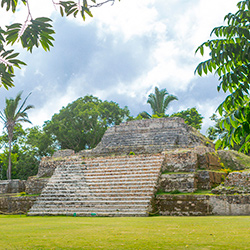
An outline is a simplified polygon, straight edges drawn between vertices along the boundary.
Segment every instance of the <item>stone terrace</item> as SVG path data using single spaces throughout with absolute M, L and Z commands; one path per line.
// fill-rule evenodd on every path
M 151 200 L 156 189 L 157 183 L 159 177 L 164 155 L 160 154 L 152 155 L 122 156 L 112 157 L 82 158 L 78 156 L 73 156 L 63 164 L 58 165 L 53 175 L 30 211 L 29 215 L 74 215 L 81 216 L 147 216 L 151 209 Z

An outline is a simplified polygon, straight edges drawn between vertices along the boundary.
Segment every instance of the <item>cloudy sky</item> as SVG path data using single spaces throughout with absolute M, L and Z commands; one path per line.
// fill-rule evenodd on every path
M 44 52 L 42 48 L 36 49 L 30 54 L 17 45 L 17 49 L 21 54 L 21 58 L 28 64 L 22 70 L 16 70 L 15 87 L 7 91 L 2 87 L 0 91 L 0 109 L 4 109 L 5 97 L 14 97 L 18 92 L 23 90 L 23 97 L 33 92 L 27 103 L 35 105 L 36 109 L 29 111 L 29 117 L 34 125 L 42 125 L 44 121 L 48 120 L 64 106 L 80 97 L 90 94 L 105 100 L 118 102 L 121 107 L 127 106 L 135 117 L 141 111 L 151 112 L 150 107 L 146 102 L 149 94 L 154 91 L 155 85 L 161 89 L 166 88 L 169 93 L 177 96 L 179 100 L 171 103 L 167 113 L 171 113 L 194 107 L 205 117 L 202 130 L 203 134 L 211 123 L 209 119 L 225 96 L 223 93 L 218 93 L 216 89 L 219 80 L 212 75 L 205 77 L 194 76 L 194 71 L 199 62 L 206 59 L 195 53 L 196 48 L 202 43 L 209 39 L 210 32 L 214 27 L 222 25 L 224 17 L 227 13 L 236 11 L 237 0 L 125 0 L 117 1 L 114 5 L 108 4 L 100 8 L 93 9 L 94 18 L 88 18 L 85 23 L 79 18 L 62 18 L 53 5 L 51 0 L 30 0 L 30 6 L 33 17 L 48 16 L 52 18 L 54 27 L 56 32 L 54 46 L 50 52 Z M 16 22 L 24 22 L 26 18 L 26 9 L 20 9 L 16 15 L 7 14 L 0 9 L 0 26 Z

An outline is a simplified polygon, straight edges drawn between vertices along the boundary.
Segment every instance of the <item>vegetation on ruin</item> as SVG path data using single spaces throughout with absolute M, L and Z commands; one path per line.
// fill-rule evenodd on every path
M 244 170 L 250 170 L 250 156 L 247 155 L 233 150 L 224 150 L 222 151 L 218 151 L 220 158 L 221 162 L 223 162 L 224 168 L 225 169 L 229 169 L 233 171 Z
M 197 190 L 193 192 L 182 192 L 178 190 L 171 191 L 169 192 L 165 192 L 162 190 L 158 190 L 156 194 L 157 195 L 214 195 L 211 191 L 213 190 Z
M 249 245 L 249 238 L 250 230 L 249 226 L 250 220 L 250 216 L 234 217 L 215 216 L 201 217 L 162 217 L 130 218 L 102 218 L 58 217 L 37 217 L 15 216 L 0 216 L 1 223 L 0 226 L 0 249 L 57 249 L 127 249 L 216 249 L 220 250 L 241 249 L 248 249 Z

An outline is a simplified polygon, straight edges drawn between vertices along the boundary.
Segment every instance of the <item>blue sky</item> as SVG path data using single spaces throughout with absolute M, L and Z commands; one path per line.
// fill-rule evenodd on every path
M 44 52 L 42 48 L 36 49 L 30 54 L 17 45 L 17 49 L 21 54 L 21 58 L 28 64 L 22 70 L 16 70 L 15 87 L 7 91 L 1 87 L 0 96 L 0 108 L 3 109 L 5 97 L 14 97 L 19 91 L 23 90 L 23 96 L 27 95 L 32 92 L 28 102 L 35 105 L 36 109 L 29 111 L 29 117 L 34 125 L 42 125 L 44 121 L 48 120 L 64 106 L 82 96 L 91 94 L 105 100 L 118 102 L 121 107 L 127 106 L 135 117 L 139 112 L 144 111 L 150 112 L 150 106 L 146 103 L 149 93 L 153 92 L 155 86 L 167 89 L 169 93 L 177 96 L 179 100 L 171 103 L 167 113 L 169 114 L 189 108 L 196 107 L 201 114 L 205 117 L 202 130 L 203 134 L 211 123 L 209 118 L 226 95 L 216 91 L 218 80 L 216 76 L 201 77 L 194 75 L 194 71 L 199 62 L 206 59 L 195 53 L 196 48 L 203 42 L 209 39 L 210 32 L 214 27 L 222 25 L 224 17 L 228 12 L 235 12 L 237 1 L 233 0 L 136 0 L 125 0 L 117 1 L 112 7 L 110 4 L 93 10 L 94 18 L 88 18 L 85 23 L 79 18 L 62 18 L 51 2 L 51 0 L 30 0 L 31 10 L 33 18 L 44 15 L 52 18 L 56 33 L 54 46 L 50 52 Z M 5 25 L 15 21 L 22 22 L 26 19 L 26 10 L 21 8 L 15 16 L 0 11 L 1 16 L 0 25 Z

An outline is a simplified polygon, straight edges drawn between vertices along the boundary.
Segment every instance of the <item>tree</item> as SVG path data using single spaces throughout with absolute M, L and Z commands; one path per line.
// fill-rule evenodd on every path
M 201 76 L 203 74 L 214 73 L 219 76 L 219 80 L 218 91 L 222 90 L 225 92 L 229 93 L 223 102 L 219 105 L 218 110 L 219 114 L 222 116 L 222 120 L 220 124 L 221 128 L 226 130 L 227 134 L 224 138 L 217 141 L 217 147 L 224 147 L 231 146 L 242 143 L 240 150 L 248 151 L 250 147 L 250 110 L 249 106 L 250 102 L 249 95 L 250 84 L 249 86 L 250 74 L 250 19 L 250 0 L 244 0 L 237 3 L 238 11 L 234 14 L 230 13 L 226 15 L 224 20 L 226 21 L 227 25 L 214 28 L 212 31 L 211 35 L 215 35 L 216 39 L 209 40 L 198 47 L 196 52 L 199 51 L 203 55 L 206 48 L 208 48 L 210 52 L 210 58 L 198 65 L 195 71 Z
M 50 134 L 46 132 L 38 126 L 33 126 L 35 127 L 27 128 L 25 131 L 25 137 L 24 144 L 28 146 L 33 149 L 36 153 L 36 157 L 39 161 L 42 157 L 47 156 L 51 156 L 57 150 L 59 146 L 56 141 L 51 134 Z
M 45 51 L 49 51 L 53 43 L 54 39 L 53 36 L 54 32 L 51 19 L 47 17 L 43 17 L 33 18 L 29 4 L 29 0 L 1 0 L 1 8 L 5 8 L 6 11 L 10 11 L 14 14 L 21 8 L 27 8 L 27 17 L 24 23 L 13 23 L 4 28 L 0 26 L 0 83 L 7 89 L 14 86 L 13 82 L 14 74 L 14 67 L 20 68 L 22 65 L 26 65 L 24 62 L 18 59 L 19 52 L 17 53 L 12 49 L 8 49 L 6 45 L 13 45 L 19 42 L 23 48 L 32 53 L 33 48 L 41 46 Z M 69 1 L 59 1 L 51 0 L 53 5 L 59 8 L 62 16 L 66 15 L 67 16 L 72 15 L 75 17 L 79 15 L 85 20 L 85 15 L 92 17 L 91 8 L 99 7 L 109 2 L 113 4 L 116 0 L 104 0 L 99 2 L 95 0 Z
M 12 170 L 12 178 L 22 179 L 26 179 L 30 176 L 36 175 L 38 170 L 40 160 L 44 156 L 51 156 L 57 148 L 57 144 L 54 142 L 53 138 L 38 126 L 31 127 L 24 130 L 21 125 L 22 124 L 17 124 L 14 129 L 13 133 L 12 150 L 11 154 Z M 8 166 L 8 135 L 4 132 L 2 136 L 0 136 L 0 140 L 2 152 L 0 154 L 0 179 L 6 179 L 7 175 L 6 174 Z
M 226 136 L 226 131 L 221 128 L 220 124 L 222 120 L 222 118 L 217 116 L 218 115 L 214 114 L 210 117 L 211 120 L 215 122 L 215 124 L 214 126 L 210 126 L 207 130 L 207 132 L 206 132 L 209 139 L 216 142 L 219 139 L 225 136 Z
M 6 97 L 6 106 L 3 112 L 0 111 L 0 117 L 4 123 L 4 127 L 7 129 L 8 139 L 9 152 L 7 176 L 8 179 L 11 179 L 11 149 L 13 138 L 13 132 L 16 125 L 17 124 L 21 122 L 25 122 L 32 123 L 28 120 L 28 116 L 26 112 L 27 111 L 32 108 L 34 108 L 34 106 L 33 105 L 29 105 L 25 107 L 24 106 L 30 94 L 27 96 L 21 105 L 19 109 L 18 108 L 19 103 L 21 99 L 21 96 L 22 92 L 19 92 L 14 100 L 13 98 L 7 99 Z
M 177 97 L 173 95 L 169 95 L 169 94 L 166 89 L 159 90 L 158 87 L 155 87 L 155 93 L 151 93 L 148 97 L 147 103 L 149 103 L 151 107 L 153 114 L 153 115 L 157 115 L 160 116 L 165 113 L 171 101 L 172 102 L 174 100 L 178 100 L 178 98 Z
M 202 121 L 203 117 L 198 112 L 196 108 L 194 107 L 186 110 L 175 113 L 172 114 L 171 117 L 180 117 L 184 119 L 186 124 L 187 124 L 199 130 L 201 129 Z
M 87 96 L 80 98 L 73 102 L 62 108 L 58 114 L 54 114 L 51 120 L 45 123 L 44 130 L 54 136 L 60 146 L 61 149 L 71 149 L 78 151 L 95 147 L 100 141 L 107 128 L 107 127 L 120 124 L 123 120 L 130 118 L 128 109 L 126 106 L 124 109 L 120 108 L 118 104 L 114 102 L 102 101 L 96 97 L 87 95 Z

